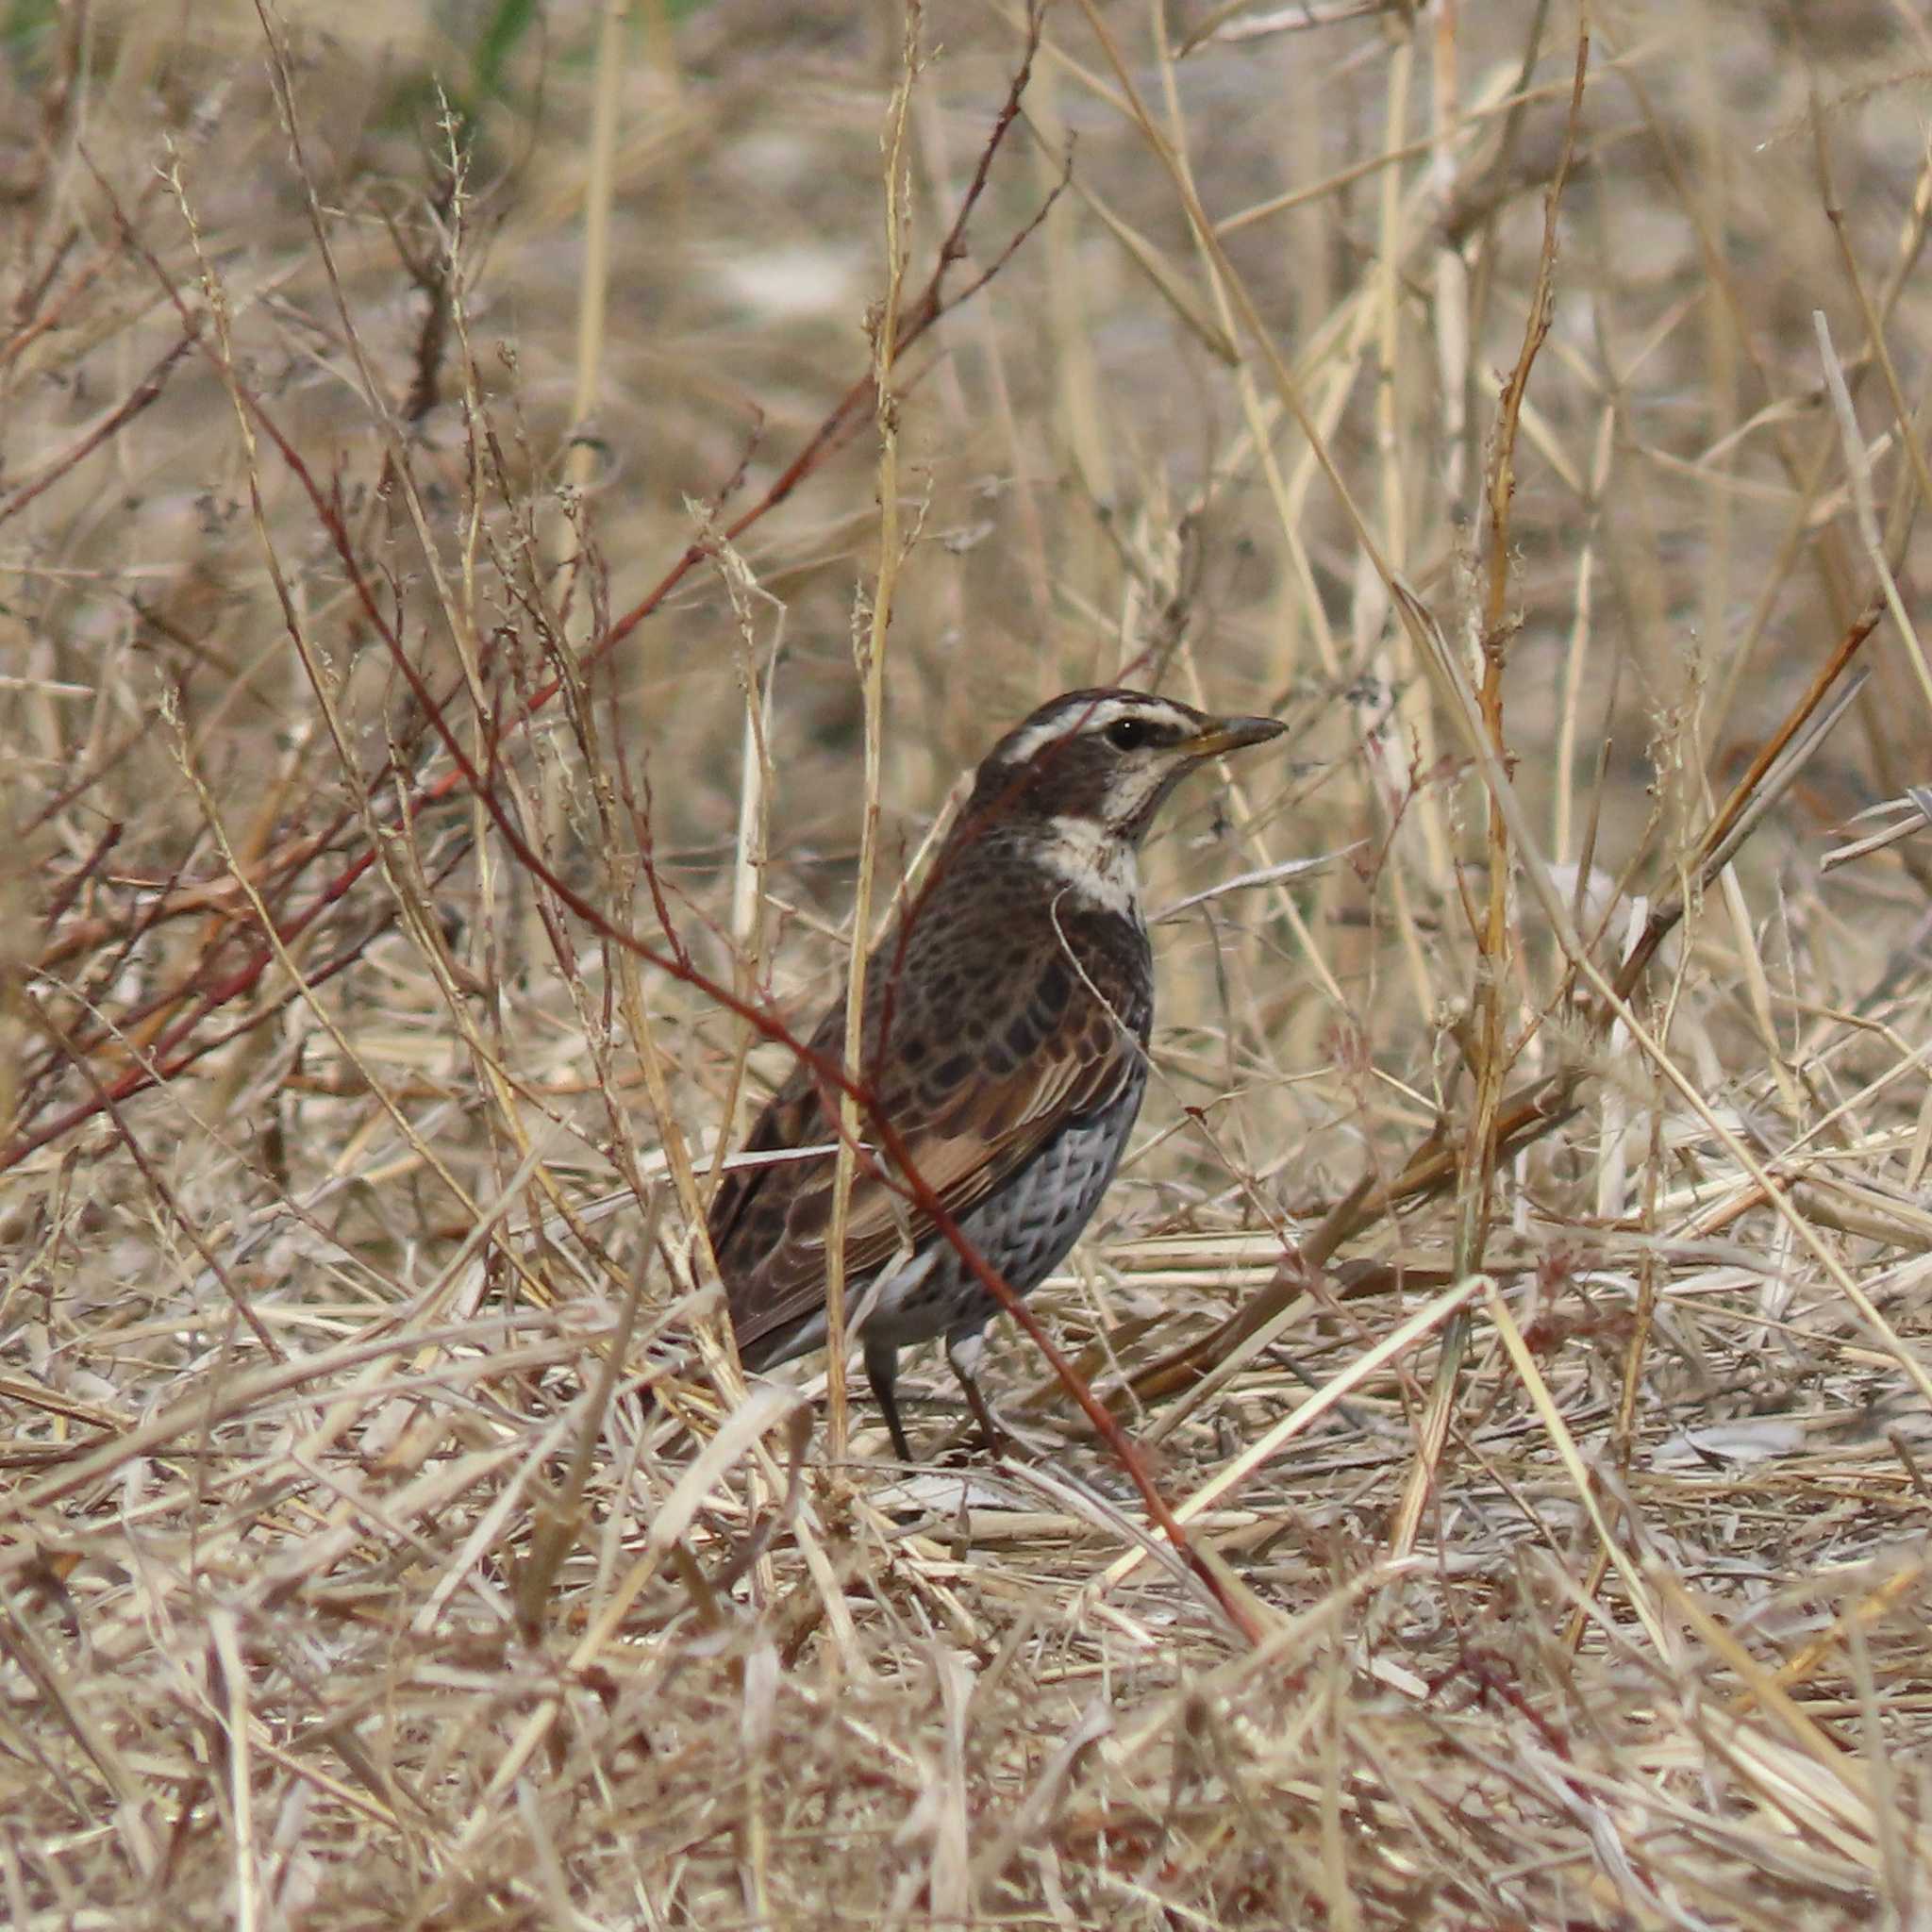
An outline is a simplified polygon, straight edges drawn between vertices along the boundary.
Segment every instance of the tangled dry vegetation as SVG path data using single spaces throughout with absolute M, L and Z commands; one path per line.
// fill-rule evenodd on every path
M 930 0 L 908 75 L 898 10 L 773 5 L 331 9 L 319 20 L 99 3 L 8 14 L 0 693 L 8 837 L 0 858 L 0 1912 L 15 1926 L 1916 1926 L 1932 1916 L 1927 1763 L 1927 864 L 1910 837 L 1828 869 L 1852 817 L 1926 779 L 1932 685 L 1911 596 L 1925 477 L 1928 27 L 1915 5 L 1651 4 L 1052 6 L 1033 53 L 1019 8 Z M 880 917 L 966 764 L 1041 696 L 1105 678 L 1289 719 L 1289 747 L 1194 791 L 1150 860 L 1158 904 L 1240 880 L 1163 923 L 1155 1089 L 1123 1177 L 1041 1313 L 1138 1448 L 1124 1461 L 1006 1323 L 988 1384 L 1043 1443 L 1024 1461 L 974 1453 L 941 1364 L 913 1364 L 919 1470 L 895 1469 L 869 1407 L 738 1377 L 690 1238 L 718 1140 L 788 1066 L 787 1035 L 837 988 L 862 880 Z

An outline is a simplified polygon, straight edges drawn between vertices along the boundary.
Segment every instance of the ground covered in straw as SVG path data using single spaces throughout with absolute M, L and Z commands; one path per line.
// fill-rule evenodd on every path
M 1931 1918 L 1927 866 L 1907 789 L 1931 778 L 1932 673 L 1915 628 L 1931 342 L 1926 21 L 1912 5 L 1115 5 L 679 6 L 14 7 L 1 30 L 6 325 L 0 365 L 0 1919 L 22 1927 L 1909 1926 Z M 1000 1324 L 986 1380 L 1031 1448 L 995 1460 L 974 1444 L 941 1361 L 908 1365 L 917 1468 L 898 1468 L 862 1390 L 739 1375 L 693 1234 L 713 1168 L 842 974 L 858 902 L 877 924 L 992 735 L 1056 690 L 1102 680 L 1286 719 L 1289 737 L 1185 793 L 1147 863 L 1162 987 L 1150 1098 L 1120 1182 L 1038 1310 L 1133 1448 L 1104 1440 L 1032 1341 Z

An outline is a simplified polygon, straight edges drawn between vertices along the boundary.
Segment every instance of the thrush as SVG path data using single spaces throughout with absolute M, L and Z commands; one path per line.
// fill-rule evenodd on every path
M 1273 738 L 1285 727 L 1267 717 L 1213 717 L 1176 702 L 1126 689 L 1073 691 L 1040 708 L 997 742 L 978 768 L 970 798 L 915 896 L 868 959 L 858 1074 L 871 1108 L 893 1129 L 893 1150 L 1015 1295 L 1029 1294 L 1064 1257 L 1094 1212 L 1117 1168 L 1146 1086 L 1154 988 L 1152 951 L 1141 904 L 1136 852 L 1178 780 L 1208 759 Z M 710 1237 L 743 1365 L 758 1372 L 824 1346 L 840 1098 L 834 1084 L 803 1057 L 759 1114 L 742 1149 L 749 1156 L 820 1151 L 727 1170 L 708 1215 Z M 912 1459 L 894 1394 L 899 1350 L 939 1337 L 989 1444 L 1000 1438 L 975 1378 L 985 1326 L 1002 1307 L 862 1124 L 845 1229 L 845 1308 L 897 1455 Z M 826 1010 L 808 1044 L 824 1067 L 842 1063 L 844 1000 Z

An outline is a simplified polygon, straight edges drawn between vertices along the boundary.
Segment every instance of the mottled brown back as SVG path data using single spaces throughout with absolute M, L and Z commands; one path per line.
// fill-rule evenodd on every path
M 1150 948 L 1139 920 L 1094 908 L 1071 889 L 1044 891 L 1024 824 L 989 829 L 968 811 L 937 859 L 928 887 L 868 963 L 863 1053 L 881 1109 L 905 1141 L 912 1164 L 955 1220 L 993 1193 L 1067 1121 L 1099 1111 L 1119 1094 L 1149 1034 L 1152 987 Z M 822 1303 L 835 1164 L 832 1154 L 727 1174 L 708 1220 L 741 1349 L 793 1322 Z M 859 1285 L 903 1246 L 923 1247 L 934 1235 L 932 1219 L 863 1163 L 853 1186 L 847 1226 L 847 1279 Z M 802 1062 L 769 1102 L 745 1143 L 746 1153 L 836 1142 L 837 1097 Z M 809 1042 L 834 1067 L 842 1057 L 843 999 L 827 1012 Z M 1123 1027 L 1134 1047 L 1121 1052 Z

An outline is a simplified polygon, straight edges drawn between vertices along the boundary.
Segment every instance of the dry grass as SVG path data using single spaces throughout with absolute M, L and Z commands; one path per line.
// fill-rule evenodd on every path
M 44 1926 L 1836 1926 L 1932 1919 L 1928 1793 L 1926 845 L 1908 840 L 1822 874 L 1835 824 L 1925 778 L 1932 674 L 1911 624 L 1932 318 L 1924 268 L 1932 34 L 1912 6 L 1599 5 L 1574 124 L 1575 6 L 1168 9 L 1061 1 L 981 194 L 970 187 L 1024 52 L 1017 8 L 935 4 L 908 81 L 898 10 L 735 4 L 475 12 L 341 4 L 285 30 L 242 7 L 16 8 L 8 17 L 0 680 L 9 836 L 0 865 L 0 1917 Z M 1157 1077 L 1129 1165 L 1068 1272 L 1035 1301 L 1187 1524 L 1179 1555 L 1029 1342 L 1001 1324 L 989 1385 L 1058 1447 L 997 1466 L 965 1450 L 943 1365 L 913 1364 L 922 1471 L 892 1470 L 873 1411 L 739 1378 L 689 1238 L 717 1140 L 788 1063 L 784 1035 L 841 983 L 856 891 L 881 918 L 958 773 L 1005 722 L 1064 685 L 1119 676 L 1291 721 L 1291 748 L 1194 790 L 1151 861 L 1158 901 L 1316 852 L 1346 858 L 1207 900 L 1162 928 Z M 1839 700 L 1840 655 L 1871 681 L 1790 770 L 1753 761 Z M 969 205 L 968 250 L 910 346 L 942 236 Z

